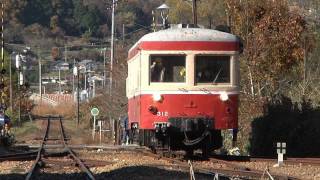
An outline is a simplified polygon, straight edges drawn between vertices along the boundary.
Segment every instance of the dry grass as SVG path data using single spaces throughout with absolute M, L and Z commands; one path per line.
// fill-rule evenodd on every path
M 42 116 L 50 114 L 55 115 L 60 115 L 64 117 L 66 119 L 72 119 L 73 115 L 74 117 L 74 110 L 75 106 L 74 103 L 70 103 L 66 102 L 57 106 L 53 106 L 44 104 L 38 105 L 32 109 L 32 114 Z

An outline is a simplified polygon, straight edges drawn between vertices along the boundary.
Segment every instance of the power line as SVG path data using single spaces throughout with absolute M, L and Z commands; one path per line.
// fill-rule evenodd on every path
M 124 34 L 124 36 L 127 36 L 142 30 L 147 29 L 151 29 L 152 27 L 153 26 L 146 27 L 145 25 L 145 27 L 137 29 L 129 33 Z

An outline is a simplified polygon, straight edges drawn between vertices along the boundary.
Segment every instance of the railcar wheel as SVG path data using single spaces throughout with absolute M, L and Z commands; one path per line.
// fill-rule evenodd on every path
M 192 157 L 194 154 L 194 149 L 192 149 L 188 148 L 186 151 L 186 156 L 188 157 Z
M 139 134 L 137 130 L 138 129 L 131 129 L 129 132 L 129 144 L 138 143 L 139 143 L 139 136 L 138 138 Z
M 145 146 L 146 145 L 145 141 L 146 143 L 145 137 L 144 133 L 145 135 L 145 131 L 144 130 L 140 130 L 139 133 L 139 145 L 141 146 Z
M 209 135 L 210 136 L 208 136 L 201 142 L 203 143 L 201 148 L 202 150 L 202 156 L 205 160 L 206 159 L 208 158 L 210 154 L 210 148 L 211 150 L 212 146 L 215 142 L 215 140 L 214 140 L 212 135 L 213 135 L 211 131 Z
M 131 144 L 133 143 L 133 135 L 132 128 L 129 132 L 128 139 L 128 143 Z
M 202 150 L 202 156 L 205 160 L 206 159 L 209 157 L 209 147 L 207 143 L 203 145 Z

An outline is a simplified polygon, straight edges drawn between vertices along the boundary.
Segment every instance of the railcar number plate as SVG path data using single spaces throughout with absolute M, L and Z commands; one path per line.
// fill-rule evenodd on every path
M 168 116 L 168 112 L 166 111 L 163 112 L 159 111 L 157 112 L 157 116 L 167 117 Z

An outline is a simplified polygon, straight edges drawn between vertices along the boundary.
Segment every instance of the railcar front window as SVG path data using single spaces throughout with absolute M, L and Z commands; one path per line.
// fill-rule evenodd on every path
M 150 60 L 150 81 L 153 82 L 185 82 L 186 68 L 186 56 L 176 55 L 151 55 Z
M 220 83 L 230 83 L 230 56 L 216 56 L 210 55 L 212 56 L 203 55 L 199 55 L 195 57 L 196 83 L 213 83 L 211 84 Z

